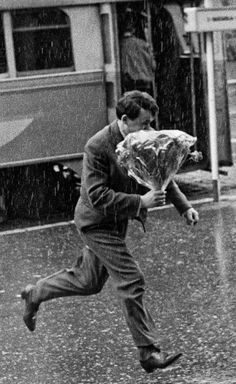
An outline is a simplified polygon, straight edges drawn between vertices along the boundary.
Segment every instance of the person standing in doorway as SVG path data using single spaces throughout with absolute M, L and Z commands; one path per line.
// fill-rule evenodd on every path
M 153 87 L 156 67 L 154 57 L 152 54 L 151 49 L 148 42 L 145 40 L 136 36 L 133 10 L 129 7 L 125 9 L 125 14 L 122 26 L 123 32 L 120 44 L 121 70 L 121 82 L 123 93 L 135 89 L 153 94 Z M 140 17 L 144 23 L 147 23 L 147 16 L 143 11 Z M 144 39 L 145 37 L 145 30 L 144 32 Z

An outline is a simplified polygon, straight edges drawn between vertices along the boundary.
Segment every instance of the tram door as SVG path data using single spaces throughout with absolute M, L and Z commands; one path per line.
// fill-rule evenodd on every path
M 156 67 L 151 38 L 151 34 L 150 11 L 148 3 L 144 1 L 140 1 L 134 2 L 117 3 L 117 10 L 118 32 L 120 58 L 121 82 L 121 92 L 123 93 L 135 89 L 147 92 L 153 96 L 155 96 L 155 73 Z
M 151 10 L 152 20 L 152 39 L 156 62 L 156 75 L 155 79 L 156 83 L 157 100 L 160 109 L 159 116 L 159 123 L 160 129 L 179 129 L 197 137 L 197 149 L 203 153 L 203 157 L 206 161 L 209 157 L 208 150 L 208 131 L 206 111 L 206 104 L 204 88 L 204 75 L 201 62 L 200 43 L 197 37 L 191 43 L 184 33 L 183 14 L 183 10 L 177 3 L 172 1 L 164 7 L 160 7 L 153 2 Z
M 128 91 L 132 89 L 138 89 L 142 91 L 146 91 L 156 98 L 159 108 L 158 125 L 159 129 L 177 129 L 182 130 L 192 135 L 196 135 L 193 129 L 192 118 L 191 87 L 191 76 L 189 55 L 184 52 L 183 45 L 188 46 L 183 37 L 181 42 L 176 30 L 175 20 L 167 8 L 159 5 L 155 2 L 132 2 L 128 3 L 122 3 L 117 5 L 118 22 L 118 29 L 120 48 L 121 88 L 122 92 Z M 208 149 L 206 145 L 207 131 L 203 85 L 203 77 L 199 55 L 199 51 L 195 52 L 194 67 L 195 96 L 198 101 L 196 107 L 196 116 L 198 116 L 197 126 L 200 133 L 198 137 L 198 150 L 202 151 L 206 158 Z
M 196 149 L 202 152 L 204 161 L 196 167 L 203 168 L 209 168 L 209 133 L 207 103 L 206 60 L 204 39 L 202 35 L 186 35 L 184 29 L 184 8 L 176 1 L 159 2 L 155 1 L 117 3 L 118 30 L 120 50 L 121 86 L 121 92 L 137 89 L 148 92 L 156 98 L 159 109 L 158 125 L 160 129 L 178 129 L 198 137 Z M 216 77 L 218 81 L 216 85 L 217 95 L 218 125 L 219 149 L 219 165 L 232 165 L 229 147 L 229 122 L 227 118 L 227 95 L 223 88 L 223 80 L 222 74 L 223 62 L 216 61 Z

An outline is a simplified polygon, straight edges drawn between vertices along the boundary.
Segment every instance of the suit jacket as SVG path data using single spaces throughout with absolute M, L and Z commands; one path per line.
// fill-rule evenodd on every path
M 80 230 L 87 230 L 97 228 L 118 229 L 127 224 L 128 220 L 137 218 L 138 212 L 142 218 L 146 217 L 147 210 L 143 209 L 139 210 L 141 200 L 140 196 L 149 191 L 127 175 L 127 171 L 118 165 L 115 152 L 117 144 L 123 139 L 116 120 L 110 125 L 105 127 L 90 138 L 85 147 L 84 152 L 80 197 L 76 206 L 75 213 L 75 223 Z M 181 214 L 191 207 L 185 196 L 179 189 L 176 183 L 172 180 L 167 187 L 167 197 L 174 205 Z

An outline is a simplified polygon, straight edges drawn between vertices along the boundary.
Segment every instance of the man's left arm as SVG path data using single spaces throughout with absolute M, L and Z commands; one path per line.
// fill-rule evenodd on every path
M 186 221 L 187 224 L 190 225 L 196 225 L 199 220 L 199 215 L 197 211 L 192 207 L 193 208 L 189 208 L 186 212 L 184 212 L 183 216 L 185 217 Z
M 183 215 L 186 220 L 187 225 L 194 225 L 198 223 L 199 217 L 198 212 L 195 210 L 187 199 L 185 195 L 181 192 L 178 186 L 175 181 L 171 181 L 168 186 L 166 190 L 167 192 L 167 199 L 171 201 L 171 202 L 176 208 L 182 217 Z

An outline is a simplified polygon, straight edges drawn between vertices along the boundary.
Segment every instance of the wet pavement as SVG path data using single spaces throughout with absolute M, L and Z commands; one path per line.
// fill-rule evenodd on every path
M 236 200 L 198 205 L 201 220 L 196 227 L 188 227 L 173 208 L 154 211 L 150 213 L 147 225 L 147 233 L 143 234 L 141 227 L 138 223 L 131 223 L 127 241 L 130 248 L 144 271 L 147 285 L 146 302 L 150 308 L 157 325 L 163 347 L 169 351 L 183 351 L 183 357 L 173 370 L 157 371 L 152 374 L 146 374 L 141 368 L 137 359 L 136 352 L 110 281 L 108 281 L 103 291 L 97 296 L 66 298 L 45 303 L 41 306 L 36 331 L 30 334 L 22 322 L 23 303 L 18 295 L 24 285 L 72 264 L 75 258 L 76 250 L 81 248 L 81 242 L 73 224 L 20 233 L 0 234 L 1 255 L 0 262 L 0 322 L 1 326 L 0 339 L 1 350 L 0 371 L 0 384 L 91 384 L 195 384 L 236 384 L 236 266 L 235 262 L 236 250 Z

